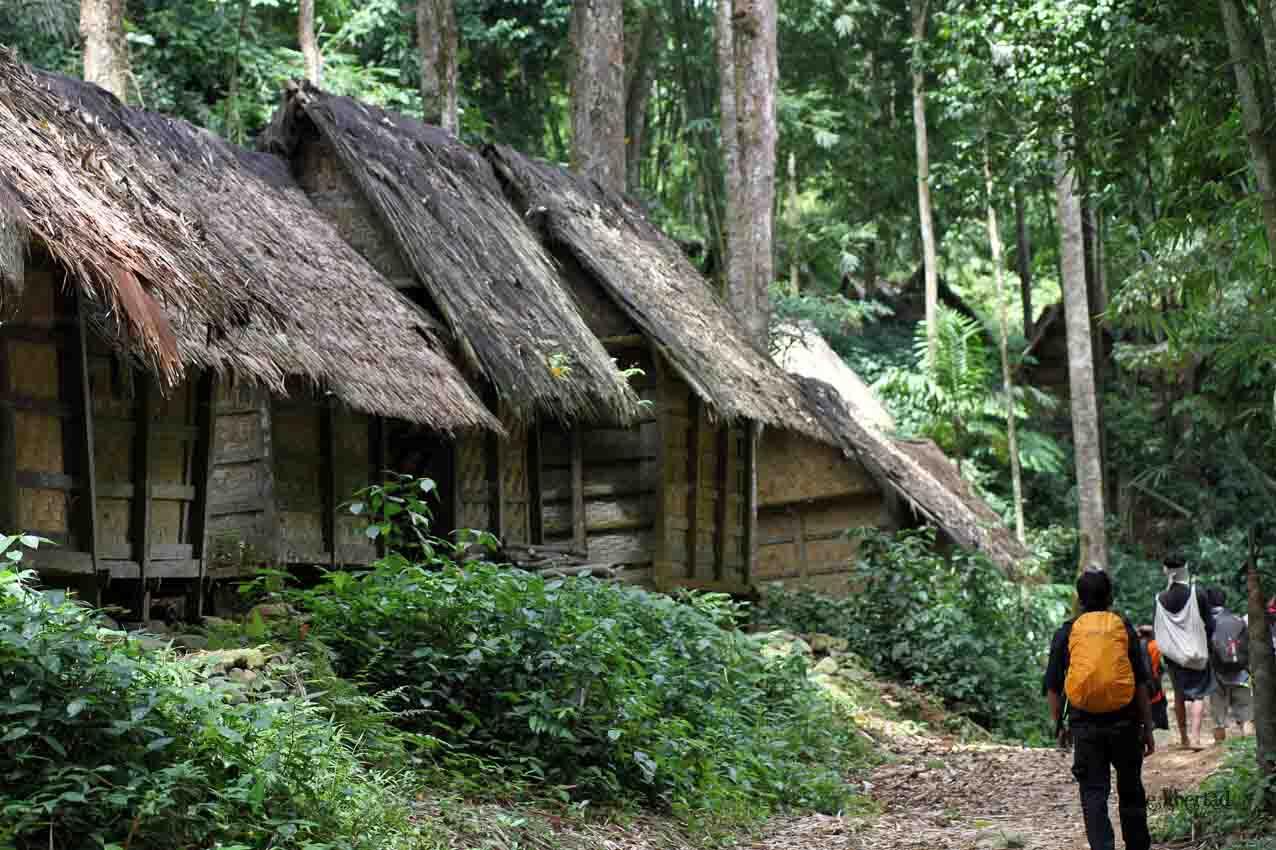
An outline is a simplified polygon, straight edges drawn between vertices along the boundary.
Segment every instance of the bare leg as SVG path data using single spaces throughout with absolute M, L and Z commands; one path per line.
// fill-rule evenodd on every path
M 1189 746 L 1189 741 L 1187 733 L 1187 727 L 1186 704 L 1180 693 L 1176 691 L 1174 695 L 1174 709 L 1175 717 L 1180 735 L 1181 745 L 1185 747 Z
M 1204 700 L 1197 699 L 1188 704 L 1187 711 L 1190 716 L 1191 736 L 1191 740 L 1194 746 L 1200 747 L 1200 736 L 1205 704 Z

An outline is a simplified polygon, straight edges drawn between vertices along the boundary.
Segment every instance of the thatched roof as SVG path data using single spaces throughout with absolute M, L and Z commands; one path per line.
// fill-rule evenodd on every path
M 42 243 L 90 298 L 100 329 L 172 383 L 190 366 L 231 371 L 282 392 L 287 375 L 305 377 L 359 410 L 406 419 L 442 429 L 496 425 L 454 366 L 447 360 L 430 321 L 388 287 L 383 278 L 342 240 L 292 179 L 286 163 L 273 156 L 245 151 L 189 124 L 125 106 L 96 86 L 27 68 L 0 50 L 0 182 L 16 199 L 31 235 Z
M 724 420 L 749 419 L 827 439 L 821 427 L 803 410 L 800 392 L 791 378 L 748 342 L 743 328 L 671 239 L 655 228 L 632 202 L 564 169 L 533 160 L 503 145 L 485 151 L 515 202 L 552 245 L 568 252 L 643 333 L 655 342 L 681 378 Z
M 775 362 L 787 372 L 824 381 L 832 386 L 867 423 L 887 432 L 894 431 L 895 425 L 893 417 L 871 388 L 830 346 L 814 327 L 806 323 L 781 325 L 776 335 L 781 340 L 779 348 L 773 355 Z
M 961 546 L 984 554 L 1009 577 L 1016 577 L 1029 554 L 998 517 L 961 476 L 955 464 L 931 441 L 892 438 L 879 421 L 879 416 L 860 407 L 855 400 L 840 393 L 834 386 L 847 384 L 847 372 L 861 385 L 848 365 L 824 344 L 825 356 L 809 359 L 799 380 L 809 409 L 816 413 L 847 456 L 856 458 L 883 487 L 896 494 L 918 514 L 935 524 Z M 806 338 L 823 341 L 813 332 Z
M 579 314 L 570 295 L 538 241 L 507 202 L 487 161 L 442 130 L 348 98 L 326 94 L 307 84 L 293 84 L 268 140 L 270 148 L 291 155 L 308 122 L 332 148 L 394 239 L 402 255 L 442 315 L 468 363 L 490 381 L 515 415 L 546 413 L 564 421 L 591 420 L 631 421 L 639 414 L 638 398 Z

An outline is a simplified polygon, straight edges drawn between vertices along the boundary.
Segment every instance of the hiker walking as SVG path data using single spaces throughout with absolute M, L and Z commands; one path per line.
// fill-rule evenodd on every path
M 1186 749 L 1200 749 L 1200 735 L 1206 699 L 1216 687 L 1209 661 L 1209 639 L 1214 630 L 1214 622 L 1207 601 L 1190 580 L 1187 563 L 1179 556 L 1169 556 L 1162 562 L 1168 581 L 1167 588 L 1156 597 L 1155 636 L 1171 680 L 1175 696 L 1175 715 L 1180 735 L 1180 747 Z
M 1145 664 L 1150 674 L 1148 684 L 1149 700 L 1154 729 L 1168 730 L 1168 703 L 1163 686 L 1163 670 L 1161 653 L 1155 639 L 1154 627 L 1150 625 L 1139 625 L 1136 630 L 1143 650 Z
M 1226 608 L 1224 592 L 1219 588 L 1211 588 L 1205 593 L 1215 625 L 1210 642 L 1211 664 L 1214 671 L 1216 688 L 1210 699 L 1211 712 L 1215 723 L 1214 739 L 1218 744 L 1226 740 L 1228 722 L 1236 723 L 1237 734 L 1243 734 L 1252 712 L 1252 695 L 1248 665 L 1249 636 L 1246 620 Z
M 1061 747 L 1073 744 L 1074 755 L 1072 772 L 1078 783 L 1090 850 L 1115 850 L 1115 838 L 1108 812 L 1112 768 L 1116 770 L 1120 823 L 1125 850 L 1150 850 L 1146 796 L 1141 776 L 1143 759 L 1154 752 L 1153 726 L 1148 696 L 1149 676 L 1133 626 L 1123 617 L 1108 610 L 1114 597 L 1111 580 L 1101 568 L 1091 566 L 1077 579 L 1076 590 L 1082 613 L 1059 628 L 1052 641 L 1044 684 Z

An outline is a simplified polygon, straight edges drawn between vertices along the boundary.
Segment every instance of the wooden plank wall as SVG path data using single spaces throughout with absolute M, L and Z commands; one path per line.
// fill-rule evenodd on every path
M 134 369 L 123 356 L 87 328 L 82 300 L 61 286 L 62 274 L 43 252 L 36 248 L 18 313 L 0 328 L 0 506 L 0 527 L 32 531 L 57 541 L 59 547 L 38 552 L 26 561 L 47 576 L 82 576 L 79 586 L 101 601 L 107 586 L 101 579 L 130 580 L 132 584 L 111 586 L 112 599 L 130 602 L 140 613 L 149 611 L 147 591 L 162 581 L 185 580 L 179 587 L 191 589 L 201 576 L 208 445 L 211 438 L 206 412 L 206 382 L 184 384 L 163 395 L 147 373 Z
M 248 382 L 218 381 L 214 399 L 214 449 L 209 487 L 208 514 L 209 576 L 215 579 L 248 574 L 259 564 L 275 563 L 278 553 L 278 533 L 275 515 L 272 457 L 273 437 L 270 396 L 263 388 Z
M 728 425 L 714 420 L 711 410 L 692 393 L 689 387 L 667 368 L 660 368 L 657 396 L 662 438 L 663 473 L 661 552 L 656 566 L 655 585 L 662 590 L 680 587 L 742 592 L 747 589 L 751 569 L 746 554 L 747 470 L 745 460 L 746 425 Z
M 594 564 L 629 566 L 628 578 L 640 582 L 649 581 L 656 554 L 656 499 L 660 481 L 659 426 L 654 406 L 646 417 L 628 428 L 597 424 L 568 428 L 547 422 L 541 425 L 539 435 L 542 533 L 545 544 L 570 545 Z M 640 397 L 652 398 L 657 384 L 647 349 L 643 346 L 616 353 L 624 366 L 636 365 L 646 373 L 632 382 Z
M 271 419 L 275 505 L 278 528 L 279 561 L 288 564 L 350 565 L 367 563 L 376 558 L 376 547 L 363 535 L 364 523 L 340 510 L 340 505 L 371 481 L 371 433 L 368 416 L 337 406 L 330 397 L 321 398 L 301 387 L 291 387 L 288 397 L 271 399 Z
M 767 429 L 762 438 L 759 461 L 759 555 L 754 578 L 759 584 L 777 581 L 831 592 L 846 591 L 846 577 L 857 543 L 845 534 L 851 528 L 891 525 L 892 515 L 879 487 L 860 463 L 845 458 L 840 451 L 793 432 Z

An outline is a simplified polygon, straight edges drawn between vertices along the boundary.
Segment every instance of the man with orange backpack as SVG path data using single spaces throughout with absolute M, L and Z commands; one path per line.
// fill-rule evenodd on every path
M 1155 751 L 1148 691 L 1149 675 L 1135 630 L 1127 619 L 1108 610 L 1113 596 L 1112 582 L 1104 570 L 1091 566 L 1077 579 L 1076 588 L 1082 614 L 1060 627 L 1052 642 L 1044 684 L 1061 747 L 1072 741 L 1074 755 L 1072 772 L 1079 784 L 1086 832 L 1091 850 L 1115 850 L 1115 838 L 1108 812 L 1112 768 L 1116 770 L 1121 831 L 1126 850 L 1150 850 L 1146 796 L 1141 777 L 1143 758 Z

